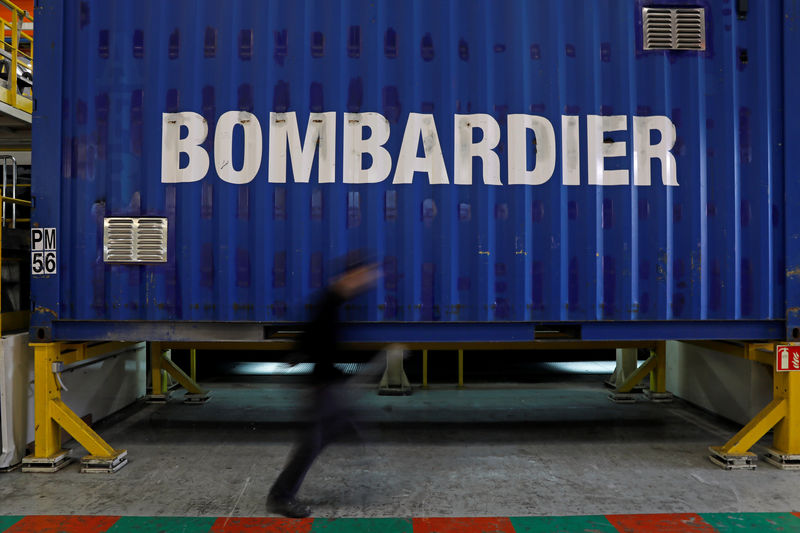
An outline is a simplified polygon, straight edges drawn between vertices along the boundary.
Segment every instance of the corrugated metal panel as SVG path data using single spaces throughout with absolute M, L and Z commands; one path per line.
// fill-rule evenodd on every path
M 532 321 L 536 322 L 762 320 L 785 319 L 783 122 L 782 7 L 779 2 L 757 3 L 741 21 L 724 1 L 688 1 L 677 7 L 705 7 L 706 51 L 645 51 L 642 41 L 642 8 L 676 3 L 600 1 L 418 2 L 100 1 L 49 4 L 37 11 L 37 47 L 37 99 L 34 140 L 36 223 L 58 229 L 59 277 L 34 279 L 35 329 L 54 320 L 248 321 L 271 322 L 303 320 L 310 297 L 328 279 L 330 260 L 356 248 L 369 248 L 383 264 L 385 276 L 376 290 L 347 306 L 348 319 L 374 321 Z M 308 183 L 296 183 L 290 163 L 285 184 L 269 177 L 270 113 L 295 112 L 302 144 L 311 113 L 336 113 L 335 183 L 321 183 L 318 161 Z M 391 174 L 381 183 L 343 184 L 345 113 L 379 113 L 388 121 Z M 103 219 L 111 216 L 168 218 L 168 257 L 165 265 L 112 265 L 103 262 Z M 209 172 L 199 182 L 162 182 L 162 114 L 193 111 L 206 120 Z M 219 178 L 214 143 L 219 119 L 227 111 L 246 111 L 260 122 L 263 152 L 256 176 L 246 184 L 231 184 Z M 433 116 L 448 183 L 431 185 L 432 174 L 415 172 L 412 184 L 396 184 L 397 167 L 410 112 Z M 666 116 L 675 127 L 674 155 L 677 185 L 665 185 L 658 159 L 653 159 L 651 185 L 635 185 L 634 117 Z M 486 185 L 481 157 L 472 159 L 472 185 L 460 185 L 455 166 L 456 114 L 499 126 L 496 153 L 500 185 Z M 528 171 L 539 154 L 556 154 L 551 178 L 539 185 L 509 185 L 508 155 L 525 151 Z M 510 145 L 509 124 L 520 114 L 542 117 L 553 127 L 555 147 L 527 132 L 526 142 Z M 597 165 L 626 172 L 626 185 L 590 185 Z M 229 162 L 238 171 L 244 163 L 244 128 L 236 127 Z M 427 152 L 413 138 L 407 162 Z M 615 131 L 590 136 L 587 129 L 595 122 Z M 659 134 L 651 131 L 637 142 L 658 145 Z M 571 124 L 578 124 L 578 147 L 571 146 Z M 571 184 L 575 164 L 579 167 L 579 185 Z

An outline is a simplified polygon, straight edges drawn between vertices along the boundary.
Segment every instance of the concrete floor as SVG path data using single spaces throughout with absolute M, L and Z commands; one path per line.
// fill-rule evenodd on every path
M 584 375 L 550 382 L 519 385 L 472 384 L 461 390 L 442 385 L 404 397 L 377 396 L 372 388 L 359 390 L 368 445 L 345 441 L 328 448 L 311 470 L 299 495 L 314 507 L 314 517 L 547 516 L 634 513 L 723 512 L 780 512 L 800 510 L 799 472 L 780 471 L 761 461 L 756 471 L 723 471 L 707 460 L 707 446 L 722 444 L 740 428 L 679 401 L 669 404 L 638 403 L 624 406 L 609 401 L 600 376 Z M 135 405 L 96 426 L 99 433 L 113 446 L 129 450 L 130 464 L 113 475 L 80 474 L 77 462 L 57 474 L 0 473 L 0 514 L 69 514 L 211 516 L 264 516 L 266 492 L 285 461 L 297 429 L 295 405 L 301 401 L 303 390 L 299 385 L 251 382 L 207 383 L 214 395 L 206 406 L 182 405 L 179 391 L 167 405 Z M 74 458 L 86 452 L 72 441 Z

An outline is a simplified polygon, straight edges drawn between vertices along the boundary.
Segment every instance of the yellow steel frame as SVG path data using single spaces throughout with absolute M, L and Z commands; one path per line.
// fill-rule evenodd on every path
M 666 342 L 661 341 L 656 343 L 649 358 L 640 366 L 620 385 L 616 388 L 614 392 L 623 394 L 630 393 L 649 373 L 650 377 L 650 392 L 658 394 L 666 394 Z
M 54 362 L 66 365 L 104 355 L 133 345 L 133 343 L 110 342 L 96 345 L 78 344 L 54 343 L 31 343 L 34 350 L 35 398 L 35 432 L 34 453 L 24 459 L 28 462 L 45 462 L 63 456 L 66 451 L 61 449 L 61 428 L 86 448 L 90 455 L 84 457 L 82 461 L 98 461 L 112 463 L 127 454 L 127 450 L 116 450 L 108 444 L 61 400 L 61 388 L 54 369 Z
M 188 375 L 166 355 L 166 348 L 164 344 L 157 342 L 150 342 L 151 381 L 152 392 L 151 398 L 166 397 L 167 392 L 165 376 L 168 374 L 185 388 L 189 394 L 200 396 L 208 396 L 208 391 L 200 387 L 196 381 L 196 350 L 191 348 L 190 355 L 190 369 L 191 375 Z
M 426 348 L 422 353 L 422 387 L 428 389 L 428 351 Z
M 771 430 L 773 430 L 773 455 L 794 456 L 800 457 L 800 371 L 778 372 L 775 367 L 777 344 L 748 344 L 741 346 L 722 343 L 705 343 L 705 347 L 722 351 L 748 359 L 771 365 L 773 369 L 773 400 L 723 446 L 710 446 L 710 451 L 715 455 L 727 460 L 754 458 L 755 454 L 749 451 L 755 444 Z
M 0 0 L 0 4 L 9 9 L 12 15 L 9 22 L 0 16 L 0 27 L 4 35 L 9 30 L 11 34 L 11 42 L 10 47 L 3 38 L 2 46 L 11 56 L 11 66 L 8 78 L 8 88 L 0 87 L 0 100 L 16 108 L 32 114 L 32 99 L 18 94 L 17 67 L 21 58 L 25 66 L 33 70 L 33 57 L 19 50 L 19 42 L 21 34 L 31 42 L 31 54 L 33 50 L 33 36 L 21 31 L 22 23 L 25 18 L 33 20 L 26 12 L 8 0 Z
M 464 371 L 464 359 L 463 361 L 464 350 L 459 348 L 458 353 L 458 388 L 463 388 L 464 384 L 464 377 L 463 379 Z

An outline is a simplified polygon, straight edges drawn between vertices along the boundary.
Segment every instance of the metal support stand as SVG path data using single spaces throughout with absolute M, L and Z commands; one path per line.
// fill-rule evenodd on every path
M 35 381 L 35 442 L 34 453 L 24 458 L 22 464 L 22 472 L 56 472 L 70 463 L 69 450 L 61 448 L 61 432 L 62 428 L 89 451 L 89 455 L 82 458 L 82 472 L 114 472 L 127 464 L 127 450 L 115 450 L 109 445 L 62 401 L 60 373 L 65 365 L 88 359 L 127 347 L 127 343 L 105 343 L 95 346 L 54 343 L 36 343 L 31 345 L 34 349 Z
M 765 461 L 781 469 L 792 470 L 800 469 L 800 372 L 778 372 L 773 370 L 774 381 L 773 400 L 746 425 L 724 445 L 720 447 L 710 447 L 710 460 L 721 467 L 728 469 L 742 468 L 755 469 L 756 455 L 748 450 L 754 445 L 769 431 L 773 429 L 773 446 L 767 450 Z
M 422 352 L 422 388 L 427 390 L 428 386 L 428 350 L 425 348 Z
M 652 401 L 662 403 L 673 401 L 673 394 L 666 392 L 666 342 L 657 342 L 656 349 L 651 352 L 651 356 L 633 372 L 626 377 L 621 384 L 617 379 L 616 389 L 609 394 L 609 399 L 617 403 L 635 403 L 639 396 L 632 391 L 649 373 L 650 379 L 650 388 L 645 392 L 645 396 Z
M 151 394 L 144 399 L 149 403 L 166 403 L 171 393 L 164 385 L 165 374 L 169 375 L 179 383 L 187 392 L 184 398 L 184 403 L 191 405 L 200 405 L 206 403 L 210 398 L 210 392 L 200 387 L 193 378 L 188 375 L 168 357 L 167 350 L 163 349 L 161 343 L 153 342 L 148 344 L 151 367 Z M 194 353 L 192 353 L 191 366 L 194 373 Z
M 624 384 L 632 373 L 636 371 L 638 359 L 638 348 L 618 348 L 616 351 L 616 363 L 615 368 L 611 376 L 603 383 L 614 390 L 620 385 Z M 638 383 L 633 389 L 640 389 L 642 388 Z
M 412 391 L 410 383 L 403 369 L 404 352 L 402 348 L 398 347 L 389 347 L 386 351 L 387 365 L 379 385 L 379 395 L 409 395 Z
M 464 352 L 461 348 L 458 352 L 458 388 L 464 388 L 464 367 L 463 352 Z

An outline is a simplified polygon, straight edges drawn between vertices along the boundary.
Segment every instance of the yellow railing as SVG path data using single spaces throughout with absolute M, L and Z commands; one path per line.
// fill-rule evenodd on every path
M 33 21 L 31 15 L 8 0 L 0 0 L 0 6 L 9 10 L 0 17 L 0 28 L 2 29 L 3 41 L 0 47 L 0 76 L 6 83 L 5 87 L 0 86 L 0 100 L 16 108 L 32 114 L 33 52 L 33 36 L 21 30 L 25 20 Z M 20 40 L 24 40 L 31 45 L 27 52 L 20 49 Z M 9 16 L 11 20 L 6 20 L 5 16 Z

